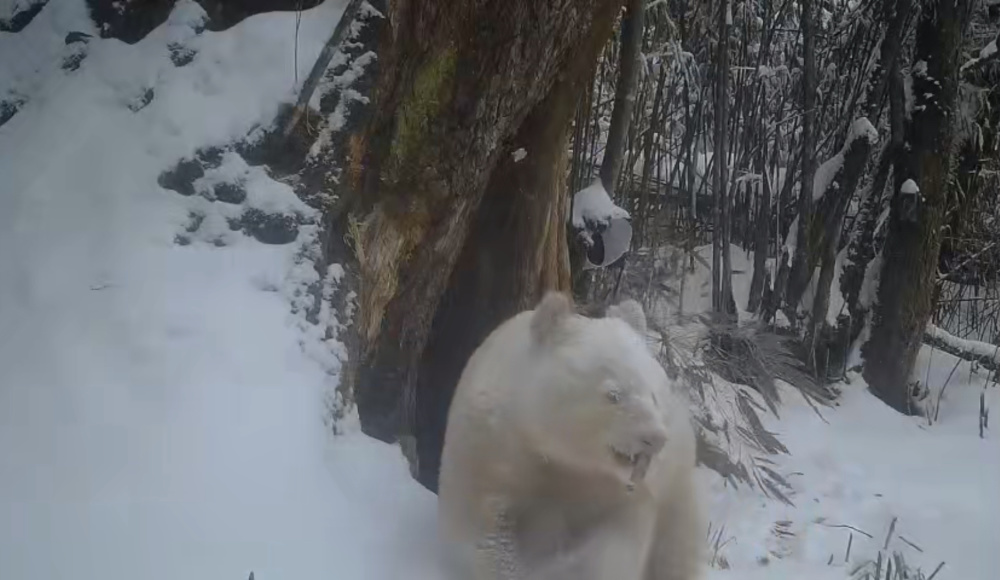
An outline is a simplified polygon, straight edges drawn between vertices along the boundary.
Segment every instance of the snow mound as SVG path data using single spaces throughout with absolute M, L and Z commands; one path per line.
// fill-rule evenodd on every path
M 573 198 L 571 223 L 588 249 L 587 259 L 584 265 L 586 269 L 600 268 L 613 263 L 628 251 L 631 242 L 632 230 L 627 211 L 615 205 L 599 179 L 595 179 L 591 185 L 576 193 Z
M 573 200 L 572 219 L 571 224 L 578 229 L 584 229 L 599 225 L 606 226 L 612 219 L 628 219 L 631 215 L 625 210 L 615 205 L 599 179 L 595 179 L 591 185 L 574 194 Z
M 866 139 L 871 145 L 877 145 L 879 137 L 878 131 L 866 117 L 860 117 L 853 122 L 849 130 L 845 147 L 849 147 L 855 139 L 862 138 Z

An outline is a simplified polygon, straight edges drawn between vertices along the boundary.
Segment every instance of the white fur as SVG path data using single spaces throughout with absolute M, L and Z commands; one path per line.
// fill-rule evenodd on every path
M 694 433 L 683 394 L 677 393 L 636 329 L 638 304 L 617 309 L 627 315 L 592 320 L 573 313 L 569 300 L 549 294 L 536 310 L 520 313 L 498 327 L 472 355 L 461 377 L 449 413 L 439 484 L 440 529 L 466 571 L 462 578 L 556 580 L 693 580 L 700 577 L 704 533 L 692 476 L 696 458 Z M 643 480 L 632 482 L 633 468 L 619 459 L 611 449 L 627 455 L 646 453 L 653 457 Z
M 607 316 L 612 317 L 619 318 L 627 322 L 631 326 L 640 334 L 645 334 L 647 330 L 647 323 L 645 315 L 640 304 L 631 298 L 616 305 L 610 306 L 607 311 Z

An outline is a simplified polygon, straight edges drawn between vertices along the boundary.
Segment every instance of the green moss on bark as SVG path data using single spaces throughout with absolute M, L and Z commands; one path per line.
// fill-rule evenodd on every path
M 402 101 L 395 116 L 395 130 L 390 148 L 386 177 L 393 182 L 399 179 L 404 168 L 414 163 L 428 144 L 428 137 L 432 129 L 431 120 L 435 118 L 449 97 L 453 83 L 457 60 L 457 52 L 454 47 L 448 47 L 436 53 L 432 53 L 429 59 L 417 70 L 411 93 Z

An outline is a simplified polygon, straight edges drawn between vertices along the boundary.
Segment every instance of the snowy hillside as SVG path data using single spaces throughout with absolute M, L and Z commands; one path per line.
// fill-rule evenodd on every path
M 399 450 L 351 430 L 334 438 L 325 422 L 325 398 L 337 383 L 343 347 L 324 334 L 341 316 L 327 309 L 307 318 L 309 287 L 338 283 L 336 264 L 321 276 L 312 265 L 318 252 L 317 211 L 232 148 L 207 156 L 190 196 L 174 191 L 163 175 L 200 152 L 240 141 L 271 124 L 281 103 L 291 101 L 346 2 L 330 0 L 304 14 L 297 33 L 295 13 L 255 15 L 223 33 L 200 30 L 201 10 L 192 0 L 179 1 L 168 22 L 134 45 L 98 38 L 82 0 L 53 0 L 19 33 L 0 32 L 0 97 L 18 108 L 0 128 L 0 521 L 0 578 L 7 580 L 244 580 L 252 570 L 257 580 L 443 579 L 435 537 L 435 498 L 411 479 Z M 877 556 L 893 519 L 898 518 L 890 545 L 928 573 L 944 560 L 939 580 L 993 580 L 1000 567 L 994 536 L 1000 513 L 1000 438 L 993 431 L 980 440 L 975 421 L 985 377 L 962 363 L 951 378 L 938 422 L 930 427 L 890 412 L 856 383 L 846 386 L 841 406 L 818 415 L 790 394 L 780 420 L 767 421 L 792 453 L 774 460 L 793 486 L 791 507 L 747 489 L 725 489 L 719 476 L 703 470 L 713 528 L 720 531 L 711 579 L 844 579 L 852 567 Z M 925 351 L 917 367 L 940 389 L 956 362 L 949 354 Z M 1000 396 L 990 387 L 987 400 L 996 409 Z M 738 279 L 733 286 L 743 294 L 749 282 Z M 261 215 L 278 221 L 259 227 Z
M 420 563 L 431 553 L 398 527 L 409 520 L 428 521 L 434 511 L 430 495 L 409 480 L 405 462 L 395 449 L 357 436 L 333 441 L 323 423 L 323 394 L 334 382 L 337 362 L 325 345 L 312 343 L 302 316 L 292 314 L 293 300 L 316 275 L 311 264 L 297 264 L 295 258 L 316 244 L 313 212 L 283 186 L 232 153 L 202 179 L 234 173 L 244 184 L 247 198 L 241 205 L 179 195 L 158 185 L 158 175 L 201 147 L 225 144 L 272 120 L 280 100 L 294 96 L 294 14 L 260 15 L 222 33 L 194 32 L 200 9 L 192 1 L 179 4 L 169 22 L 132 47 L 114 40 L 88 39 L 86 57 L 75 72 L 60 67 L 64 54 L 80 48 L 63 42 L 69 32 L 94 33 L 82 0 L 52 1 L 21 34 L 0 33 L 0 90 L 17 89 L 27 102 L 0 130 L 0 452 L 0 579 L 245 579 L 252 569 L 257 578 L 394 578 L 403 569 L 419 578 Z M 227 226 L 227 220 L 250 208 L 299 214 L 303 223 L 293 244 L 267 245 Z M 310 12 L 298 32 L 300 83 L 342 8 L 333 0 Z M 178 41 L 197 53 L 187 66 L 175 66 L 167 45 Z M 154 96 L 147 106 L 128 107 L 149 90 Z M 203 216 L 201 226 L 189 234 L 191 214 Z M 179 234 L 192 237 L 187 245 L 177 244 Z

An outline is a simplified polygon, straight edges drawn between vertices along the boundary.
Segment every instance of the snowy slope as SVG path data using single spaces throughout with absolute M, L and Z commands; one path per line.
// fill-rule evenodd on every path
M 322 396 L 335 377 L 303 351 L 301 321 L 291 314 L 290 300 L 314 272 L 295 264 L 295 255 L 314 242 L 315 227 L 303 226 L 296 244 L 266 245 L 223 226 L 225 248 L 201 240 L 182 247 L 173 242 L 203 198 L 185 198 L 156 185 L 159 173 L 200 146 L 223 144 L 272 119 L 280 100 L 294 95 L 294 14 L 260 15 L 226 32 L 195 35 L 190 25 L 201 9 L 181 2 L 169 22 L 135 46 L 93 38 L 80 68 L 70 73 L 59 68 L 64 36 L 71 31 L 92 32 L 82 0 L 52 1 L 22 34 L 0 34 L 0 70 L 20 72 L 1 76 L 31 98 L 0 131 L 0 522 L 0 579 L 245 579 L 252 569 L 257 579 L 394 578 L 402 569 L 419 578 L 421 558 L 434 553 L 397 531 L 408 519 L 428 520 L 434 509 L 427 493 L 411 482 L 398 450 L 355 435 L 332 441 L 322 422 Z M 333 0 L 305 15 L 299 32 L 299 80 L 303 79 L 343 6 Z M 232 161 L 222 167 L 246 172 L 249 204 L 307 211 L 288 188 Z M 167 43 L 179 41 L 198 51 L 192 63 L 179 68 L 170 61 Z M 127 106 L 151 87 L 156 97 L 136 113 Z M 21 57 L 45 46 L 32 62 Z M 399 552 L 400 560 L 377 557 Z
M 315 212 L 298 201 L 291 189 L 229 151 L 198 186 L 234 179 L 246 185 L 247 199 L 239 205 L 174 193 L 158 185 L 158 175 L 198 149 L 239 140 L 272 120 L 280 103 L 296 94 L 294 13 L 258 15 L 223 33 L 196 32 L 201 9 L 181 1 L 168 22 L 134 46 L 92 37 L 85 45 L 64 42 L 68 32 L 94 33 L 81 0 L 54 0 L 19 34 L 0 33 L 0 95 L 17 95 L 22 109 L 0 128 L 0 522 L 0 578 L 7 580 L 241 580 L 253 570 L 257 580 L 442 578 L 434 536 L 434 497 L 411 480 L 399 450 L 352 432 L 334 439 L 323 423 L 323 397 L 336 382 L 340 348 L 303 318 L 304 288 L 320 279 L 307 259 L 317 248 Z M 942 405 L 941 422 L 927 427 L 889 412 L 856 384 L 847 387 L 842 407 L 825 411 L 826 423 L 791 395 L 779 421 L 768 421 L 793 454 L 777 459 L 776 470 L 789 475 L 795 508 L 764 498 L 754 491 L 725 489 L 716 475 L 703 470 L 713 527 L 723 531 L 711 579 L 847 578 L 842 562 L 848 531 L 825 524 L 851 524 L 876 538 L 854 537 L 851 561 L 874 557 L 892 517 L 898 517 L 897 531 L 925 551 L 906 555 L 927 570 L 946 560 L 938 579 L 992 580 L 1000 566 L 1000 552 L 988 545 L 998 519 L 1000 446 L 995 433 L 979 440 L 974 419 L 983 378 L 961 365 Z M 291 215 L 302 221 L 295 242 L 270 246 L 226 225 L 248 208 Z M 303 79 L 342 9 L 343 0 L 330 0 L 303 16 L 298 36 L 298 83 Z M 742 308 L 752 268 L 747 255 L 734 253 L 736 299 Z M 943 384 L 955 360 L 939 351 L 931 357 L 933 389 Z M 685 288 L 687 313 L 704 308 L 704 280 L 696 276 Z M 180 44 L 195 55 L 181 67 L 170 60 L 170 44 Z M 181 246 L 193 213 L 202 216 L 200 228 Z M 326 280 L 336 284 L 336 266 Z
M 868 392 L 862 378 L 852 373 L 837 407 L 822 410 L 822 419 L 800 396 L 788 388 L 782 389 L 780 419 L 762 414 L 765 425 L 789 450 L 791 455 L 771 457 L 777 470 L 794 488 L 790 495 L 793 507 L 764 497 L 757 490 L 727 488 L 715 473 L 702 470 L 712 526 L 713 563 L 710 579 L 843 579 L 866 562 L 879 556 L 893 519 L 897 519 L 887 553 L 901 552 L 910 566 L 921 568 L 928 577 L 940 562 L 945 562 L 936 579 L 993 579 L 1000 568 L 1000 554 L 994 545 L 1000 516 L 1000 439 L 994 431 L 978 437 L 979 398 L 984 388 L 988 408 L 1000 407 L 1000 388 L 988 381 L 989 371 L 972 371 L 969 364 L 925 345 L 915 366 L 914 377 L 927 385 L 934 400 L 947 383 L 937 424 L 896 414 Z M 690 315 L 711 309 L 711 245 L 693 249 L 697 257 L 684 279 L 670 279 L 663 299 L 653 303 L 653 315 L 662 320 L 691 321 Z M 753 268 L 752 255 L 732 245 L 733 292 L 743 320 Z M 671 340 L 683 343 L 691 332 L 688 326 L 672 328 Z M 867 536 L 843 526 L 852 526 L 872 536 Z M 922 553 L 905 542 L 916 543 Z
M 929 575 L 940 562 L 946 562 L 936 578 L 988 580 L 1000 569 L 1000 557 L 995 544 L 997 519 L 1000 514 L 1000 449 L 995 432 L 984 440 L 977 437 L 978 400 L 986 375 L 971 373 L 964 362 L 949 385 L 938 423 L 927 427 L 926 421 L 897 415 L 868 393 L 860 377 L 846 387 L 839 408 L 823 411 L 824 422 L 799 398 L 787 393 L 781 420 L 769 424 L 791 453 L 779 461 L 779 469 L 796 489 L 790 499 L 795 507 L 761 499 L 748 489 L 725 494 L 713 480 L 712 517 L 716 526 L 725 526 L 722 539 L 731 541 L 721 551 L 733 569 L 714 571 L 712 578 L 846 578 L 848 573 L 879 554 L 893 521 L 897 518 L 888 550 L 903 553 L 908 564 Z M 957 359 L 925 347 L 917 364 L 922 380 L 929 360 L 933 363 L 929 383 L 934 393 L 940 390 Z M 986 393 L 994 409 L 1000 404 L 1000 389 L 993 386 Z M 849 561 L 845 562 L 849 542 L 851 546 Z M 870 534 L 872 539 L 845 526 Z

